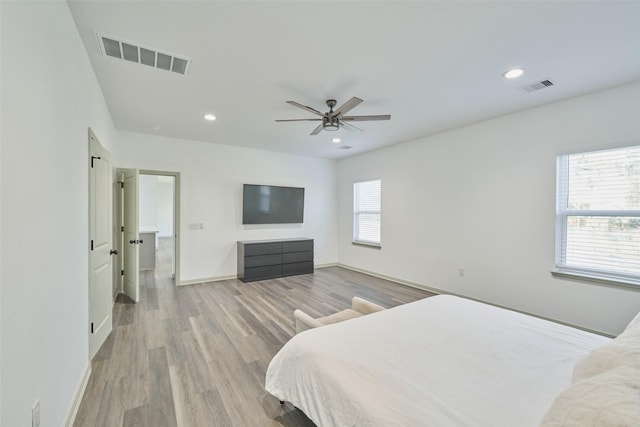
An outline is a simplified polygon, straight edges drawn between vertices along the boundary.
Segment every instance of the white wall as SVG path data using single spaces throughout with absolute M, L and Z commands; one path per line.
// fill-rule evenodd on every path
M 153 175 L 140 175 L 139 180 L 139 225 L 140 229 L 149 228 L 158 228 L 158 183 L 157 176 Z
M 109 149 L 114 141 L 115 130 L 76 27 L 65 2 L 4 2 L 0 3 L 2 50 L 1 54 L 2 128 L 1 188 L 2 200 L 1 223 L 1 338 L 2 356 L 0 371 L 3 392 L 0 407 L 0 425 L 7 426 L 31 426 L 31 406 L 38 397 L 41 404 L 42 427 L 57 427 L 63 424 L 88 361 L 88 127 L 92 127 L 103 144 Z
M 118 132 L 117 166 L 162 171 L 180 172 L 180 230 L 181 238 L 180 267 L 180 282 L 190 282 L 211 278 L 229 277 L 237 275 L 237 256 L 236 241 L 243 240 L 306 237 L 315 239 L 315 264 L 335 263 L 337 259 L 336 239 L 337 235 L 337 214 L 336 161 L 284 154 L 231 146 L 174 139 L 127 132 Z M 305 202 L 304 223 L 295 225 L 241 225 L 242 187 L 243 183 L 264 184 L 305 187 Z M 205 223 L 204 230 L 189 230 L 188 223 Z
M 173 237 L 173 200 L 174 194 L 173 177 L 141 174 L 139 185 L 139 223 L 140 229 L 153 228 L 158 230 L 158 237 Z
M 174 190 L 173 177 L 157 177 L 158 213 L 158 226 L 159 230 L 158 237 L 173 237 L 173 208 Z
M 533 313 L 608 333 L 618 333 L 640 308 L 640 292 L 632 290 L 552 278 L 550 273 L 554 266 L 555 206 L 555 159 L 559 152 L 586 149 L 640 139 L 640 121 L 638 117 L 639 83 L 502 117 L 389 148 L 339 160 L 339 239 L 338 243 L 339 261 L 346 265 Z M 371 178 L 382 178 L 382 250 L 352 245 L 352 182 Z M 459 268 L 465 268 L 464 278 L 458 275 Z

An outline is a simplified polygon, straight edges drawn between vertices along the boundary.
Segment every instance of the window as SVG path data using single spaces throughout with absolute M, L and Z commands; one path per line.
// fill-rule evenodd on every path
M 380 245 L 381 200 L 381 180 L 374 180 L 362 182 L 354 183 L 354 218 L 353 239 L 355 243 L 367 244 L 376 246 Z
M 640 285 L 640 145 L 619 149 L 596 151 L 559 156 L 557 160 L 556 265 L 559 272 L 595 277 Z

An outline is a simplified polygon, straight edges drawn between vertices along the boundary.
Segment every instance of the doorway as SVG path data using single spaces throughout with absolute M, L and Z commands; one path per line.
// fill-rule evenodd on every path
M 179 214 L 180 174 L 176 172 L 124 169 L 118 168 L 117 172 L 118 180 L 117 184 L 118 196 L 114 198 L 114 210 L 117 220 L 114 239 L 119 253 L 116 269 L 117 273 L 113 297 L 115 301 L 118 294 L 125 294 L 134 302 L 138 301 L 140 294 L 140 278 L 145 271 L 149 271 L 157 278 L 164 278 L 173 286 L 179 284 L 180 273 L 179 258 L 180 251 Z M 127 185 L 126 180 L 127 175 L 135 175 L 135 179 Z M 130 257 L 133 261 L 128 262 L 129 268 L 125 268 L 126 262 Z
M 140 171 L 139 206 L 140 240 L 144 242 L 140 245 L 140 270 L 155 270 L 155 276 L 159 278 L 173 278 L 178 284 L 177 264 L 178 244 L 178 200 L 179 188 L 178 183 L 179 177 L 177 173 L 154 171 Z

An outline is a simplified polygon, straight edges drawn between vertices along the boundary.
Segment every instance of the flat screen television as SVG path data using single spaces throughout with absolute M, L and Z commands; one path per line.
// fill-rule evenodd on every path
M 304 188 L 263 185 L 244 184 L 243 193 L 243 224 L 284 224 L 303 223 L 304 203 Z

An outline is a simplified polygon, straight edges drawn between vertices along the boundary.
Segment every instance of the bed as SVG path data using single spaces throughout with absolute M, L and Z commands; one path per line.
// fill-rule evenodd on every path
M 265 388 L 270 394 L 299 408 L 320 427 L 428 426 L 538 426 L 558 396 L 571 384 L 574 366 L 597 348 L 610 344 L 612 339 L 548 321 L 454 296 L 439 295 L 336 324 L 305 331 L 295 336 L 274 356 L 267 370 Z

